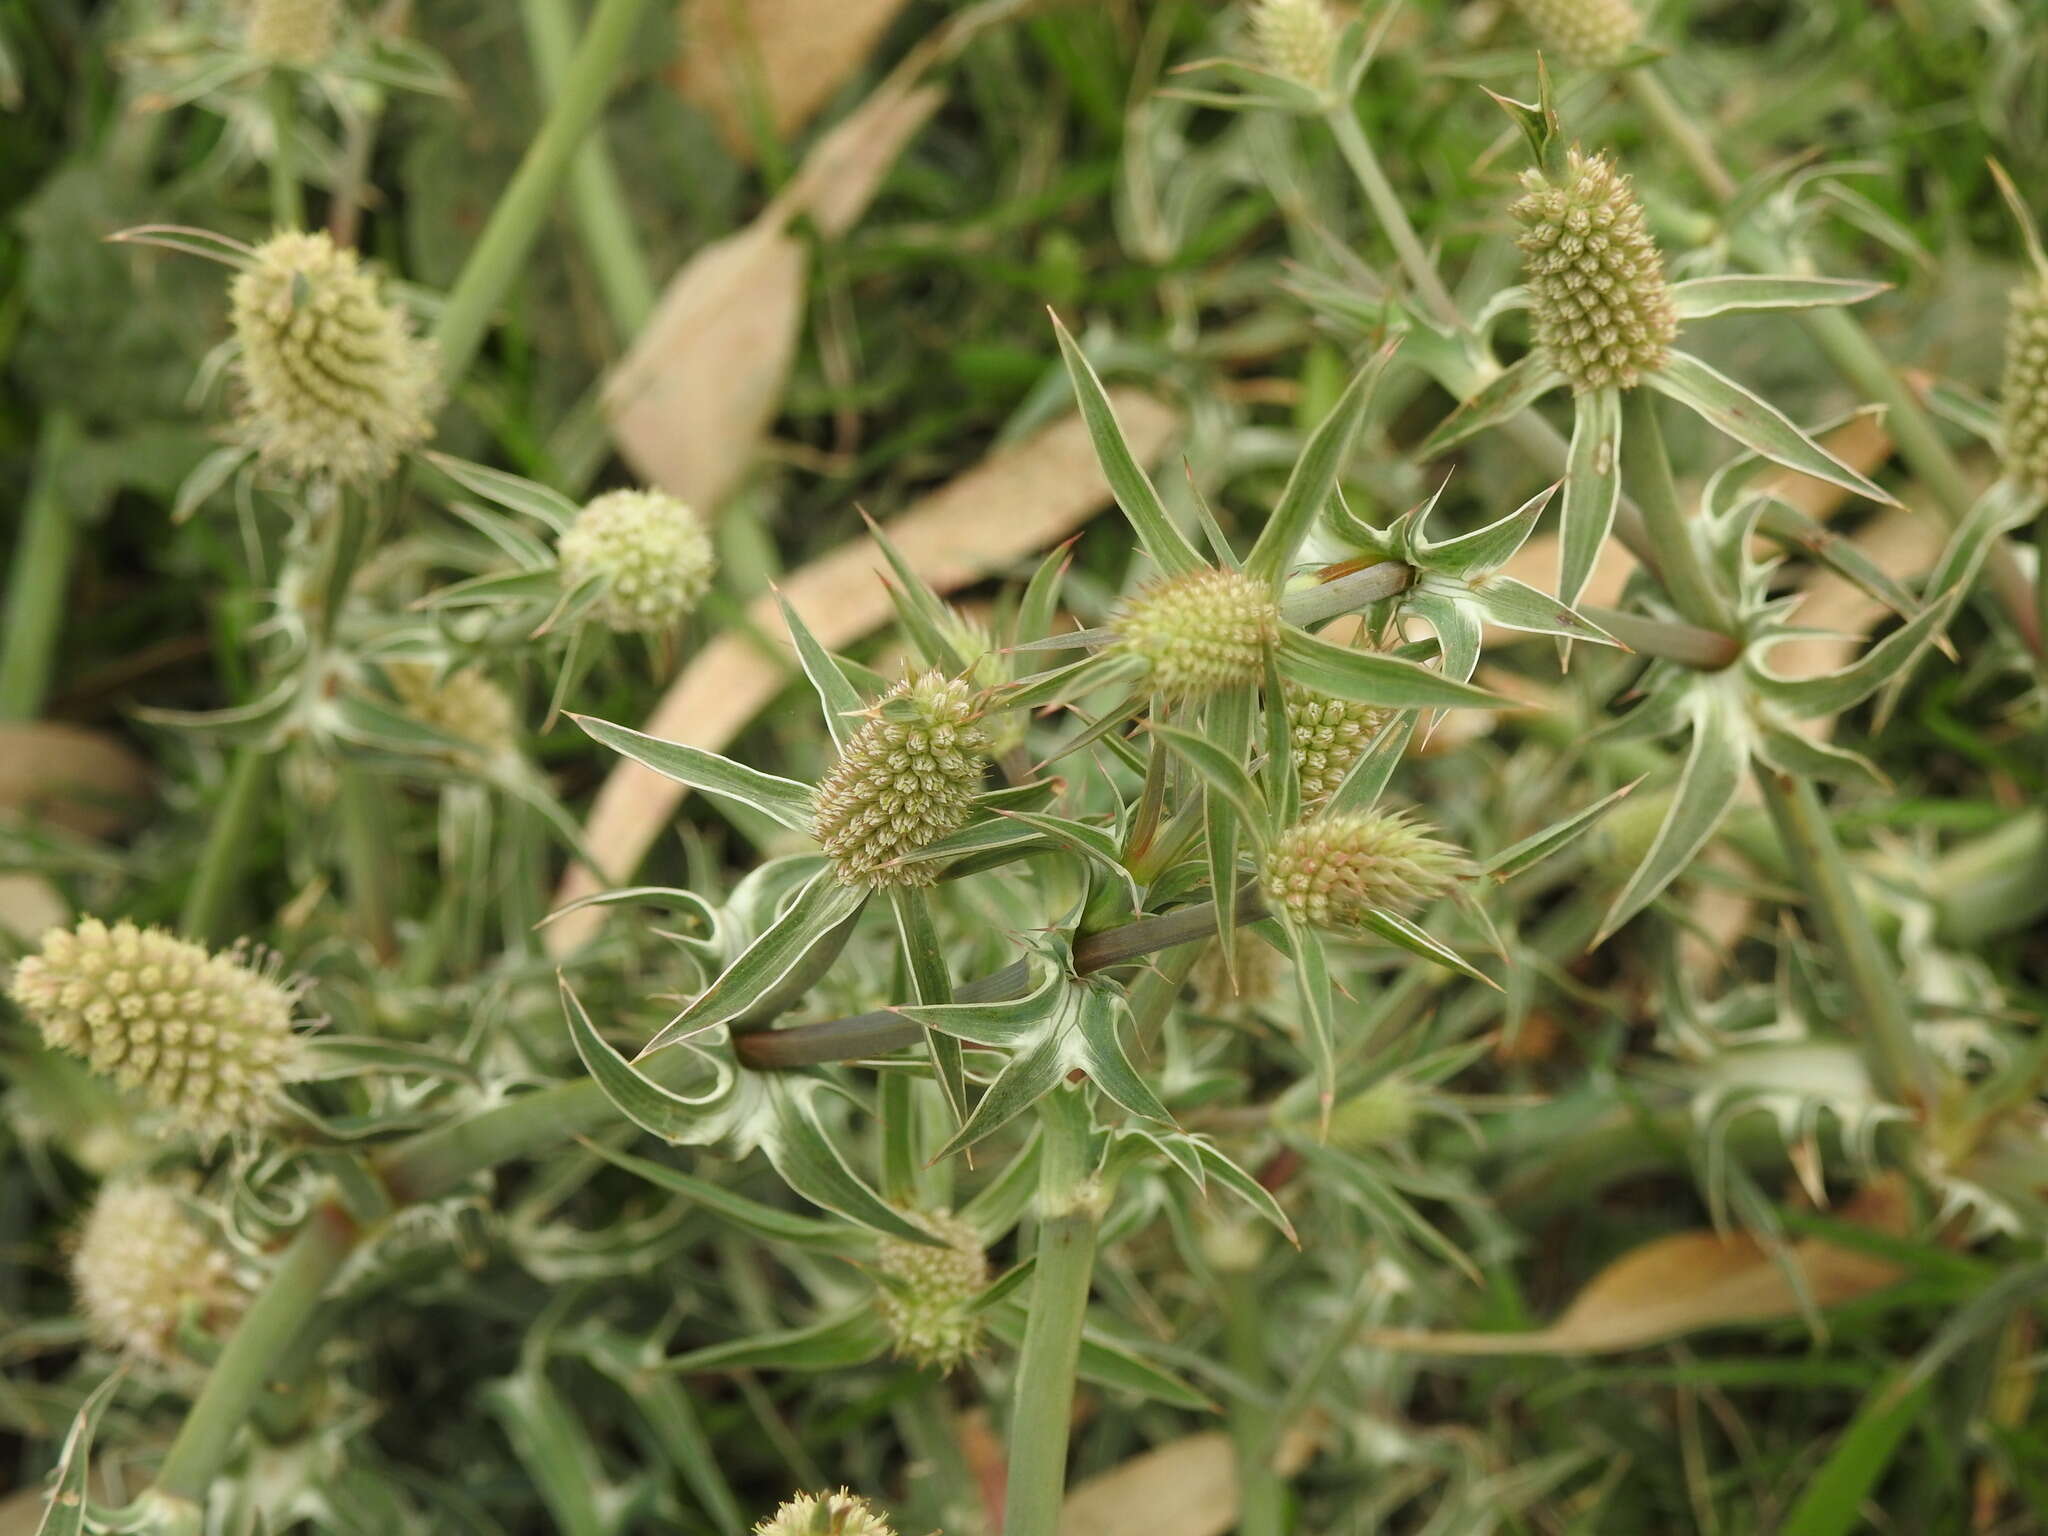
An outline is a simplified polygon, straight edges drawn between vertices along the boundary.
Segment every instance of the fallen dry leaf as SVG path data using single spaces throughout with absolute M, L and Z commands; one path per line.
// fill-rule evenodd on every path
M 1799 1315 L 1804 1304 L 1786 1272 L 1787 1256 L 1772 1253 L 1746 1234 L 1699 1231 L 1675 1234 L 1644 1244 L 1610 1264 L 1589 1282 L 1552 1326 L 1524 1333 L 1370 1330 L 1361 1336 L 1366 1343 L 1388 1349 L 1444 1355 L 1600 1354 L 1629 1350 L 1716 1326 L 1775 1321 Z M 1813 1303 L 1825 1308 L 1893 1284 L 1903 1272 L 1887 1261 L 1812 1237 L 1789 1246 L 1789 1263 L 1797 1265 Z M 1839 1212 L 1845 1219 L 1896 1237 L 1906 1230 L 1907 1196 L 1902 1182 L 1885 1178 L 1867 1186 Z
M 66 830 L 94 838 L 111 836 L 132 819 L 149 789 L 150 772 L 147 764 L 117 739 L 103 732 L 51 721 L 0 722 L 0 815 L 20 815 L 51 822 Z
M 880 37 L 903 8 L 907 0 L 688 0 L 682 11 L 683 47 L 676 85 L 684 98 L 708 113 L 734 156 L 751 161 L 756 148 L 748 116 L 750 92 L 760 90 L 776 137 L 785 140 L 810 119 L 869 56 Z
M 0 873 L 0 929 L 25 942 L 33 942 L 50 929 L 69 924 L 72 912 L 63 896 L 50 881 L 37 874 L 17 871 Z
M 1169 1530 L 1179 1536 L 1222 1536 L 1237 1526 L 1240 1495 L 1235 1449 L 1228 1434 L 1214 1430 L 1173 1441 L 1081 1482 L 1068 1495 L 1061 1511 L 1060 1536 L 1147 1536 Z M 1275 1463 L 1284 1474 L 1300 1469 L 1313 1447 L 1313 1436 L 1301 1430 L 1284 1435 Z
M 1109 504 L 1110 494 L 1079 416 L 1068 416 L 1003 450 L 912 505 L 885 529 L 902 555 L 937 591 L 950 591 L 1056 541 Z M 713 752 L 723 748 L 795 674 L 794 660 L 778 664 L 744 633 L 727 632 L 699 652 L 641 729 Z M 886 622 L 893 611 L 880 577 L 886 563 L 873 539 L 861 538 L 803 567 L 782 586 L 784 595 L 827 648 L 842 647 Z M 684 787 L 630 762 L 619 763 L 601 788 L 584 829 L 585 845 L 612 881 L 628 880 L 686 793 Z M 1179 420 L 1170 408 L 1142 392 L 1120 388 L 1111 396 L 1134 454 L 1142 463 L 1156 459 Z M 593 906 L 565 916 L 547 929 L 551 953 L 571 951 L 599 928 L 608 909 Z M 602 888 L 587 869 L 573 865 L 556 893 L 558 906 Z M 749 622 L 770 637 L 787 634 L 774 600 L 765 596 L 750 606 Z

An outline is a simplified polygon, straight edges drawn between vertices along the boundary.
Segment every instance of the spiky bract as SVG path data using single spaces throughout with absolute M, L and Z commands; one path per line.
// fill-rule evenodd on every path
M 989 739 L 980 722 L 981 700 L 970 684 L 933 671 L 895 685 L 852 739 L 818 788 L 814 832 L 842 882 L 852 885 L 930 885 L 938 878 L 936 864 L 894 865 L 890 862 L 953 832 L 965 822 L 987 766 Z
M 1266 587 L 1238 571 L 1210 569 L 1159 579 L 1131 598 L 1112 624 L 1121 644 L 1148 665 L 1155 690 L 1171 697 L 1198 697 L 1231 687 L 1254 684 L 1263 678 L 1265 656 L 1278 634 L 1279 616 L 1276 602 Z
M 884 1282 L 877 1303 L 898 1356 L 939 1371 L 951 1371 L 973 1354 L 981 1335 L 982 1319 L 972 1306 L 989 1281 L 986 1254 L 978 1232 L 948 1212 L 911 1213 L 909 1219 L 946 1245 L 941 1248 L 887 1235 L 877 1239 L 877 1265 Z
M 773 1516 L 754 1527 L 755 1536 L 896 1536 L 890 1524 L 865 1501 L 842 1489 L 835 1493 L 798 1494 L 782 1504 Z
M 40 952 L 19 962 L 9 989 L 11 998 L 40 1028 L 47 1044 L 78 1056 L 200 1135 L 219 1135 L 268 1121 L 277 1089 L 294 1073 L 303 1049 L 293 1025 L 296 990 L 235 951 L 216 954 L 166 932 L 90 918 L 44 935 Z
M 1371 813 L 1321 815 L 1288 828 L 1275 841 L 1263 864 L 1263 885 L 1267 903 L 1310 925 L 1341 930 L 1358 928 L 1368 913 L 1381 910 L 1404 916 L 1440 896 L 1469 865 L 1460 850 L 1431 836 L 1427 826 L 1400 813 Z
M 1523 230 L 1517 242 L 1524 255 L 1536 339 L 1558 369 L 1578 392 L 1613 386 L 1628 389 L 1665 364 L 1678 322 L 1660 254 L 1645 225 L 1642 207 L 1630 183 L 1604 155 L 1587 156 L 1573 149 L 1561 180 L 1553 183 L 1539 169 L 1524 172 L 1525 193 L 1509 210 Z
M 670 631 L 693 611 L 711 585 L 717 557 L 704 523 L 686 503 L 659 491 L 625 489 L 605 493 L 588 502 L 559 541 L 557 551 L 564 586 L 572 589 L 594 579 L 601 584 L 591 614 L 613 631 L 655 633 Z

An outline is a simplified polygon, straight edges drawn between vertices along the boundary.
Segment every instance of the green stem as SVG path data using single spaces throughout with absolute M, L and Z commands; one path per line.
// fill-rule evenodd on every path
M 657 290 L 637 234 L 630 209 L 601 129 L 594 129 L 576 153 L 570 167 L 568 191 L 573 217 L 619 340 L 629 342 L 642 330 L 657 301 Z M 522 15 L 535 71 L 550 103 L 561 98 L 574 42 L 574 19 L 567 0 L 523 0 Z
M 77 531 L 76 516 L 63 491 L 64 475 L 85 442 L 77 418 L 61 409 L 52 411 L 42 420 L 34 479 L 22 509 L 20 532 L 9 568 L 0 636 L 0 719 L 34 719 L 42 713 L 50 682 L 53 657 L 63 621 Z
M 493 313 L 516 282 L 574 156 L 600 112 L 614 84 L 648 0 L 601 0 L 538 132 L 496 206 L 447 299 L 435 333 L 445 378 L 456 380 L 466 372 L 490 324 Z
M 1756 776 L 1769 810 L 1807 898 L 1809 909 L 1849 988 L 1875 1082 L 1891 1101 L 1909 1106 L 1932 1102 L 1932 1076 L 1919 1047 L 1895 966 L 1887 960 L 1852 884 L 1852 874 L 1813 784 L 1783 776 L 1759 765 Z
M 1020 1355 L 1010 1426 L 1004 1536 L 1059 1536 L 1077 1365 L 1093 1270 L 1102 1195 L 1093 1177 L 1092 1142 L 1085 1099 L 1062 1088 L 1041 1101 L 1044 1130 L 1039 1197 L 1039 1231 L 1029 1316 Z
M 289 1355 L 289 1347 L 318 1304 L 326 1286 L 356 1244 L 360 1230 L 338 1203 L 327 1201 L 318 1206 L 285 1251 L 267 1286 L 242 1318 L 180 1428 L 153 1485 L 158 1495 L 200 1502 L 225 1462 L 235 1436 L 269 1381 L 274 1362 Z
M 393 923 L 392 874 L 388 836 L 388 809 L 375 778 L 355 763 L 341 763 L 337 796 L 342 862 L 346 875 L 350 907 L 379 960 L 389 962 L 398 954 Z
M 415 1203 L 443 1196 L 473 1176 L 520 1156 L 546 1149 L 597 1130 L 616 1120 L 617 1112 L 593 1079 L 585 1078 L 521 1095 L 474 1116 L 418 1133 L 374 1156 L 372 1166 L 396 1205 Z
M 1657 415 L 1657 398 L 1653 391 L 1637 387 L 1623 394 L 1622 473 L 1641 512 L 1660 578 L 1678 610 L 1688 621 L 1723 635 L 1735 633 L 1734 613 L 1721 589 L 1714 583 L 1693 539 L 1687 518 L 1679 501 Z
M 1737 183 L 1722 165 L 1698 117 L 1691 115 L 1675 101 L 1653 67 L 1646 65 L 1626 71 L 1621 81 L 1628 94 L 1679 154 L 1714 201 L 1723 205 L 1733 200 L 1738 190 Z
M 1241 1491 L 1237 1536 L 1287 1536 L 1287 1485 L 1272 1463 L 1278 1427 L 1264 1393 L 1269 1373 L 1265 1347 L 1266 1306 L 1254 1271 L 1239 1271 L 1229 1275 L 1226 1311 L 1226 1340 L 1231 1369 L 1254 1390 L 1232 1395 L 1229 1427 L 1237 1452 Z
M 1460 332 L 1466 328 L 1458 305 L 1439 275 L 1359 123 L 1353 106 L 1348 102 L 1332 108 L 1325 116 L 1333 135 L 1412 285 L 1439 320 Z
M 199 863 L 194 872 L 181 915 L 180 926 L 185 935 L 200 942 L 217 942 L 231 936 L 223 930 L 252 847 L 255 829 L 270 778 L 271 756 L 259 745 L 240 746 L 228 769 L 226 781 Z
M 269 182 L 272 222 L 279 229 L 298 230 L 305 228 L 305 212 L 302 188 L 297 170 L 294 140 L 297 115 L 297 77 L 292 70 L 273 67 L 265 80 L 265 96 L 273 127 L 275 145 L 269 164 Z

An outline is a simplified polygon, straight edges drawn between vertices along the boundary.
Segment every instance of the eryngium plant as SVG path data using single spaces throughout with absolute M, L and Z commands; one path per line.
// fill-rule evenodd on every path
M 1262 676 L 1266 652 L 1278 635 L 1279 612 L 1272 594 L 1239 571 L 1211 569 L 1160 579 L 1132 597 L 1111 625 L 1122 647 L 1143 663 L 1158 693 L 1170 697 L 1193 698 L 1257 682 Z
M 896 1353 L 918 1365 L 951 1372 L 973 1354 L 982 1334 L 983 1317 L 975 1305 L 990 1278 L 982 1240 L 975 1230 L 950 1212 L 912 1213 L 912 1221 L 942 1243 L 942 1247 L 885 1235 L 877 1240 L 877 1269 L 882 1288 L 877 1301 Z
M 592 582 L 599 592 L 590 612 L 599 622 L 616 631 L 654 633 L 670 632 L 688 616 L 711 586 L 717 559 L 704 523 L 686 503 L 659 491 L 624 489 L 603 494 L 586 504 L 556 545 L 564 587 L 572 590 Z
M 71 1269 L 80 1307 L 93 1338 L 103 1346 L 157 1361 L 176 1354 L 175 1337 L 188 1318 L 201 1328 L 228 1315 L 236 1300 L 228 1257 L 188 1214 L 178 1191 L 164 1184 L 130 1180 L 110 1183 L 101 1189 L 77 1236 Z
M 795 1495 L 754 1528 L 755 1536 L 896 1536 L 893 1527 L 864 1500 L 842 1489 L 835 1493 Z
M 1605 69 L 1619 65 L 1642 36 L 1642 21 L 1631 0 L 1515 0 L 1541 47 L 1560 64 L 1570 67 Z
M 1396 813 L 1322 814 L 1281 832 L 1267 852 L 1262 872 L 1267 903 L 1313 926 L 1340 931 L 1360 927 L 1369 916 L 1382 912 L 1406 917 L 1447 892 L 1458 877 L 1471 871 L 1469 861 L 1454 847 L 1431 835 L 1430 829 L 1412 817 Z
M 244 46 L 252 56 L 273 63 L 307 69 L 323 60 L 334 46 L 337 19 L 342 0 L 249 0 Z

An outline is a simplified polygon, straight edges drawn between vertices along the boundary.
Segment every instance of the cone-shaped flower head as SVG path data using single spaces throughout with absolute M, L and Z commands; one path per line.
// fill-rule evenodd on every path
M 1250 24 L 1260 63 L 1271 73 L 1319 92 L 1330 88 L 1340 28 L 1326 0 L 1256 0 L 1250 10 Z
M 852 885 L 929 885 L 937 879 L 937 866 L 915 864 L 890 868 L 888 862 L 952 833 L 965 822 L 987 766 L 988 738 L 979 721 L 980 700 L 970 684 L 933 671 L 895 685 L 852 739 L 818 788 L 814 831 L 842 882 Z
M 1620 63 L 1642 36 L 1642 21 L 1630 0 L 1516 0 L 1541 48 L 1561 65 L 1583 68 L 1610 68 Z
M 1330 797 L 1387 720 L 1390 711 L 1329 696 L 1289 683 L 1284 690 L 1303 807 L 1311 810 Z
M 755 1526 L 755 1536 L 896 1536 L 890 1524 L 865 1501 L 842 1489 L 837 1492 L 817 1495 L 799 1494 L 780 1506 L 773 1516 Z
M 204 1314 L 226 1311 L 236 1299 L 226 1255 L 188 1215 L 176 1191 L 161 1184 L 117 1181 L 102 1188 L 79 1233 L 72 1261 L 72 1276 L 81 1312 L 92 1337 L 103 1346 L 161 1360 L 173 1354 L 173 1339 L 189 1304 Z
M 249 11 L 244 41 L 249 54 L 267 62 L 306 68 L 319 63 L 333 48 L 340 0 L 254 0 Z
M 2040 494 L 2048 494 L 2048 272 L 2032 272 L 2011 295 L 2002 388 L 2005 467 L 2012 478 Z
M 479 667 L 465 667 L 441 677 L 440 668 L 431 662 L 385 662 L 383 669 L 408 714 L 425 724 L 471 744 L 489 756 L 511 750 L 516 738 L 516 709 L 510 696 Z
M 1431 836 L 1428 827 L 1401 814 L 1376 813 L 1321 815 L 1290 827 L 1276 839 L 1264 862 L 1263 885 L 1268 903 L 1311 925 L 1336 929 L 1357 928 L 1368 911 L 1383 910 L 1404 916 L 1440 896 L 1469 865 L 1458 849 Z
M 232 321 L 239 345 L 239 429 L 266 461 L 293 475 L 349 482 L 373 481 L 391 473 L 401 453 L 426 440 L 441 391 L 432 347 L 412 334 L 404 312 L 384 300 L 352 250 L 336 246 L 324 232 L 277 234 L 256 249 L 250 266 L 235 278 L 230 289 Z
M 625 489 L 606 493 L 587 503 L 560 539 L 557 550 L 564 587 L 573 589 L 594 578 L 601 582 L 601 592 L 591 612 L 598 621 L 614 631 L 656 633 L 672 630 L 693 611 L 710 586 L 716 566 L 715 549 L 701 518 L 684 502 L 658 491 Z
M 1420 1110 L 1415 1088 L 1405 1079 L 1391 1075 L 1376 1082 L 1337 1106 L 1329 1122 L 1328 1141 L 1346 1151 L 1367 1151 L 1403 1143 L 1411 1136 Z
M 274 1093 L 297 1067 L 303 1046 L 292 1025 L 297 991 L 276 976 L 249 964 L 244 951 L 214 953 L 160 930 L 87 918 L 72 929 L 46 933 L 39 953 L 19 962 L 9 989 L 11 998 L 40 1028 L 47 1044 L 79 1056 L 199 1134 L 213 1136 L 268 1121 Z
M 1211 569 L 1160 579 L 1133 596 L 1112 623 L 1123 647 L 1149 664 L 1155 690 L 1176 697 L 1197 697 L 1263 680 L 1265 654 L 1278 635 L 1278 606 L 1264 585 L 1234 570 Z
M 936 1247 L 886 1235 L 878 1239 L 877 1264 L 883 1284 L 877 1303 L 897 1355 L 923 1366 L 949 1373 L 974 1352 L 981 1333 L 981 1317 L 971 1308 L 989 1281 L 985 1251 L 976 1230 L 947 1212 L 909 1213 L 909 1219 L 946 1245 Z
M 1588 157 L 1573 149 L 1561 182 L 1553 183 L 1538 169 L 1523 174 L 1525 193 L 1509 210 L 1523 230 L 1517 242 L 1524 254 L 1536 339 L 1576 391 L 1636 386 L 1642 374 L 1662 368 L 1677 330 L 1677 317 L 1657 247 L 1645 228 L 1643 211 L 1629 181 L 1603 156 Z

